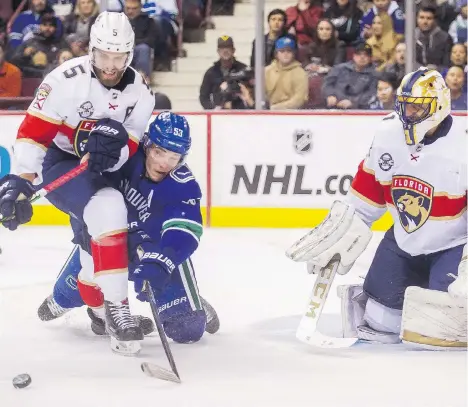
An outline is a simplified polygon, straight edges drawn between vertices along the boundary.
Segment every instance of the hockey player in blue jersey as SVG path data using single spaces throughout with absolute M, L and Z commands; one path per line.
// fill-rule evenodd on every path
M 219 320 L 212 306 L 200 296 L 190 257 L 197 248 L 203 231 L 200 207 L 201 190 L 189 168 L 184 163 L 191 145 L 190 129 L 185 117 L 169 112 L 161 112 L 150 125 L 148 132 L 135 155 L 117 172 L 107 175 L 109 182 L 124 195 L 128 210 L 129 279 L 133 281 L 138 299 L 145 301 L 144 281 L 149 281 L 155 295 L 160 317 L 167 335 L 176 342 L 185 343 L 198 341 L 205 331 L 215 333 L 219 328 Z M 55 319 L 72 309 L 84 305 L 76 286 L 81 267 L 78 250 L 75 248 L 60 273 L 55 284 L 53 294 L 43 301 L 38 311 L 39 318 L 44 321 Z M 87 310 L 92 322 L 92 331 L 100 335 L 105 334 L 105 323 L 91 308 Z M 140 324 L 146 335 L 155 328 L 145 317 Z M 87 245 L 88 234 L 83 230 L 74 240 L 81 245 Z

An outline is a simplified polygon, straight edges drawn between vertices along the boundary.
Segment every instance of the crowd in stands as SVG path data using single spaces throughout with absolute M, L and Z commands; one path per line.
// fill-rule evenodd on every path
M 396 91 L 405 73 L 405 0 L 298 0 L 297 4 L 288 8 L 271 10 L 267 16 L 268 32 L 264 37 L 266 108 L 274 110 L 295 109 L 360 109 L 387 110 L 393 106 Z M 0 5 L 0 109 L 27 107 L 26 100 L 22 106 L 21 97 L 32 97 L 38 84 L 47 73 L 68 59 L 87 54 L 91 26 L 102 8 L 99 0 L 1 0 Z M 213 28 L 209 12 L 215 7 L 223 13 L 232 14 L 235 0 L 106 0 L 106 10 L 123 12 L 128 16 L 135 31 L 136 45 L 132 64 L 150 83 L 152 71 L 170 71 L 175 58 L 185 55 L 182 44 L 188 30 Z M 453 110 L 467 110 L 467 0 L 414 0 L 417 8 L 415 37 L 417 66 L 426 66 L 440 71 L 451 89 Z M 218 60 L 206 71 L 200 89 L 200 103 L 204 109 L 251 109 L 255 107 L 254 90 L 255 41 L 253 41 L 250 61 L 238 61 L 235 56 L 234 38 L 228 35 L 218 38 Z M 155 98 L 166 107 L 171 102 L 163 95 Z
M 87 55 L 91 27 L 100 12 L 107 11 L 125 12 L 134 28 L 136 45 L 132 64 L 150 83 L 152 71 L 171 71 L 172 62 L 181 52 L 181 32 L 186 23 L 179 13 L 181 9 L 189 27 L 201 27 L 205 22 L 205 12 L 206 4 L 200 0 L 106 0 L 104 10 L 98 0 L 0 0 L 0 109 L 26 107 L 28 100 L 22 104 L 21 100 L 11 101 L 4 98 L 32 97 L 38 85 L 47 73 L 70 58 Z M 156 95 L 156 101 L 164 108 L 171 104 L 164 95 Z
M 267 17 L 269 32 L 264 36 L 266 107 L 273 110 L 296 109 L 357 109 L 388 110 L 393 109 L 396 91 L 405 73 L 405 2 L 388 0 L 298 0 L 297 4 L 288 8 L 272 10 Z M 416 0 L 416 30 L 414 34 L 416 42 L 416 68 L 424 66 L 441 71 L 451 92 L 453 110 L 467 110 L 467 0 Z M 218 60 L 207 70 L 200 88 L 200 102 L 204 109 L 250 109 L 256 104 L 253 98 L 255 82 L 253 75 L 255 60 L 255 40 L 253 44 L 250 67 L 235 58 L 234 38 L 226 36 L 218 40 Z

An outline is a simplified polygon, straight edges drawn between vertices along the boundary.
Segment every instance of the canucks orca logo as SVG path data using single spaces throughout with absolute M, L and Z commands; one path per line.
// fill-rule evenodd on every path
M 392 194 L 393 202 L 398 212 L 401 225 L 407 233 L 411 233 L 423 226 L 429 217 L 431 213 L 433 193 L 434 188 L 426 182 L 414 177 L 398 175 L 393 177 L 392 182 Z

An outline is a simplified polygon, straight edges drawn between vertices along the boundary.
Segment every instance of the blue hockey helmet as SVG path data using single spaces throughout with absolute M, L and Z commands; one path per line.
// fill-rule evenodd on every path
M 163 111 L 157 115 L 153 122 L 150 123 L 149 128 L 144 143 L 145 149 L 153 144 L 164 149 L 181 155 L 181 163 L 189 151 L 191 146 L 190 127 L 185 117 L 169 111 Z

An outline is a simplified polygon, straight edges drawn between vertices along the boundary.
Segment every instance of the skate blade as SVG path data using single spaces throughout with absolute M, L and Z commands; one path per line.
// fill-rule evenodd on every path
M 115 338 L 111 336 L 111 350 L 115 353 L 124 356 L 134 356 L 138 355 L 141 350 L 141 345 L 139 341 L 119 341 Z
M 180 378 L 173 372 L 167 369 L 165 369 L 154 364 L 146 362 L 141 363 L 141 369 L 147 376 L 167 381 L 175 382 L 180 384 L 181 382 Z

